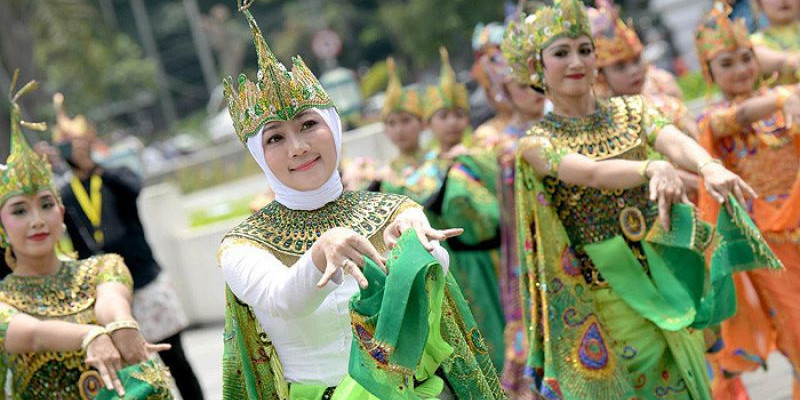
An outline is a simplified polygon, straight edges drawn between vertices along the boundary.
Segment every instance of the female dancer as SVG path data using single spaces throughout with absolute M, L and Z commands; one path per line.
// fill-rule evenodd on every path
M 640 96 L 613 97 L 606 103 L 599 103 L 592 93 L 596 60 L 588 18 L 581 1 L 564 0 L 543 8 L 509 28 L 507 39 L 517 51 L 505 53 L 518 77 L 547 93 L 555 108 L 520 141 L 518 173 L 516 177 L 519 243 L 530 347 L 529 366 L 537 388 L 544 397 L 571 399 L 598 398 L 710 398 L 702 333 L 689 328 L 702 326 L 713 319 L 701 306 L 695 284 L 704 282 L 705 268 L 702 254 L 709 245 L 711 228 L 697 220 L 691 207 L 675 203 L 686 201 L 685 190 L 672 164 L 647 158 L 651 147 L 683 168 L 699 172 L 717 202 L 729 201 L 729 193 L 755 195 L 740 178 L 717 163 L 699 145 L 672 125 Z
M 360 290 L 381 290 L 368 265 L 389 265 L 382 252 L 395 246 L 402 232 L 412 229 L 424 246 L 446 268 L 450 259 L 438 242 L 459 234 L 460 230 L 432 230 L 420 207 L 404 196 L 367 192 L 344 192 L 337 169 L 340 156 L 341 121 L 327 93 L 301 59 L 294 57 L 291 72 L 285 68 L 271 52 L 246 4 L 241 7 L 251 26 L 259 61 L 258 81 L 254 84 L 241 74 L 237 92 L 233 91 L 231 78 L 226 79 L 224 89 L 236 132 L 265 174 L 276 199 L 228 233 L 220 244 L 219 260 L 226 282 L 226 319 L 223 367 L 223 395 L 225 399 L 258 398 L 302 399 L 371 398 L 348 374 L 356 372 L 385 377 L 398 371 L 389 363 L 397 347 L 373 340 L 378 334 L 366 328 L 361 318 L 356 319 L 351 298 Z M 421 367 L 424 373 L 409 374 L 399 391 L 431 389 L 426 395 L 437 396 L 443 386 L 430 384 L 444 378 L 448 389 L 458 398 L 502 398 L 495 370 L 486 356 L 486 348 L 455 282 L 448 276 L 443 302 L 429 309 L 441 308 L 441 318 L 428 321 L 451 349 Z M 394 332 L 419 346 L 419 331 Z M 352 357 L 351 346 L 367 350 L 367 357 Z M 388 309 L 381 314 L 403 313 Z
M 795 126 L 800 117 L 800 97 L 795 86 L 779 86 L 773 89 L 763 88 L 754 90 L 760 73 L 753 44 L 748 39 L 743 21 L 730 22 L 727 17 L 730 9 L 718 2 L 697 32 L 696 43 L 704 75 L 709 84 L 717 84 L 725 99 L 707 108 L 698 122 L 702 132 L 701 143 L 714 156 L 720 158 L 726 167 L 744 177 L 761 196 L 747 203 L 749 214 L 764 234 L 768 244 L 785 265 L 785 272 L 779 274 L 758 270 L 734 275 L 738 291 L 738 311 L 735 317 L 722 324 L 722 351 L 715 357 L 726 374 L 736 374 L 765 366 L 767 356 L 776 346 L 796 368 L 800 365 L 800 310 L 796 296 L 800 288 L 800 241 L 797 234 L 800 223 L 800 182 L 797 177 L 800 169 L 800 143 L 797 139 Z M 706 216 L 713 218 L 717 211 L 716 203 L 706 195 L 702 195 L 700 205 Z M 722 381 L 714 389 L 718 399 L 738 385 L 737 381 Z M 794 398 L 800 397 L 800 387 L 796 376 L 794 382 Z
M 37 86 L 35 81 L 25 85 L 16 95 L 12 94 L 19 73 L 15 73 L 11 87 L 11 152 L 0 174 L 0 240 L 5 250 L 5 260 L 13 272 L 0 282 L 0 347 L 3 352 L 0 364 L 0 382 L 4 388 L 8 370 L 11 377 L 10 387 L 14 398 L 31 398 L 92 399 L 97 396 L 135 398 L 171 399 L 169 374 L 159 360 L 149 360 L 152 353 L 168 349 L 170 345 L 150 345 L 144 340 L 131 313 L 132 278 L 120 256 L 112 254 L 77 260 L 62 261 L 57 257 L 56 248 L 59 238 L 64 232 L 64 212 L 48 162 L 29 147 L 21 131 L 21 125 L 44 130 L 45 124 L 28 124 L 20 121 L 19 97 Z

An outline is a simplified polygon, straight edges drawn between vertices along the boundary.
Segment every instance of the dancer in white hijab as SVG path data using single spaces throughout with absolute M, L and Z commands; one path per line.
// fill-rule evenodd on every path
M 218 260 L 227 284 L 226 335 L 224 373 L 226 397 L 247 396 L 253 393 L 238 393 L 242 379 L 237 372 L 226 372 L 242 365 L 245 374 L 263 376 L 263 367 L 272 370 L 268 383 L 256 377 L 259 396 L 265 391 L 278 393 L 278 397 L 297 397 L 289 393 L 315 386 L 329 397 L 347 374 L 352 336 L 348 303 L 359 288 L 368 286 L 362 270 L 368 257 L 381 267 L 385 266 L 384 253 L 395 245 L 402 232 L 413 228 L 426 249 L 432 253 L 446 271 L 450 258 L 438 242 L 461 233 L 460 229 L 436 230 L 431 228 L 420 206 L 403 196 L 366 192 L 344 192 L 337 168 L 341 155 L 342 125 L 330 98 L 302 61 L 297 57 L 290 73 L 270 52 L 249 12 L 245 11 L 255 36 L 260 68 L 258 84 L 240 77 L 237 92 L 233 91 L 231 79 L 225 81 L 225 93 L 237 134 L 264 172 L 276 199 L 225 235 L 218 253 Z M 232 334 L 234 325 L 238 332 L 249 329 L 254 335 Z M 247 337 L 258 337 L 259 343 L 247 343 Z M 242 351 L 248 360 L 242 361 Z

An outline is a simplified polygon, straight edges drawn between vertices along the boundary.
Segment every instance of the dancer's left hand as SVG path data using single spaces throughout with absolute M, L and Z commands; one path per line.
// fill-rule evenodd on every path
M 413 229 L 416 233 L 423 247 L 428 251 L 434 251 L 434 246 L 432 241 L 443 241 L 449 238 L 457 236 L 463 233 L 463 228 L 455 228 L 440 230 L 432 228 L 427 220 L 421 210 L 419 211 L 408 211 L 403 213 L 388 225 L 384 231 L 384 243 L 389 250 L 394 247 L 402 233 L 409 229 Z
M 110 335 L 125 364 L 130 365 L 146 361 L 154 353 L 170 349 L 172 345 L 166 344 L 153 344 L 147 343 L 138 330 L 134 329 L 118 329 Z
M 729 194 L 733 194 L 740 203 L 744 204 L 745 200 L 745 196 L 753 198 L 758 197 L 755 191 L 739 176 L 725 168 L 722 164 L 716 163 L 710 163 L 703 166 L 700 172 L 703 178 L 705 188 L 714 199 L 720 204 L 725 203 Z

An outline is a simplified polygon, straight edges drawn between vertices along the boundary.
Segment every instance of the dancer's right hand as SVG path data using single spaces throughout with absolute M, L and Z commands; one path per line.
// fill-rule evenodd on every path
M 647 167 L 646 173 L 649 178 L 649 192 L 650 200 L 658 203 L 659 219 L 664 229 L 668 231 L 670 229 L 671 207 L 674 204 L 683 202 L 684 203 L 691 204 L 686 193 L 685 187 L 676 168 L 671 163 L 664 161 L 652 161 Z
M 368 240 L 349 228 L 338 227 L 329 230 L 322 234 L 312 246 L 312 259 L 315 265 L 323 274 L 316 286 L 324 287 L 340 268 L 344 274 L 352 274 L 362 289 L 367 287 L 367 280 L 361 270 L 366 262 L 364 256 L 368 257 L 378 264 L 385 271 L 385 259 Z
M 100 374 L 106 389 L 111 390 L 115 390 L 120 397 L 125 397 L 125 392 L 123 386 L 118 376 L 118 372 L 122 369 L 123 360 L 119 352 L 108 334 L 103 334 L 91 341 L 86 350 L 86 357 L 85 362 L 96 369 Z

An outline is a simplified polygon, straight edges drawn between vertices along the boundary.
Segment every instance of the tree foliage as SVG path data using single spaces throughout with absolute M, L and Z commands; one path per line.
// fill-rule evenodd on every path
M 50 91 L 61 91 L 65 93 L 71 112 L 86 112 L 100 105 L 127 100 L 144 91 L 152 91 L 155 86 L 155 64 L 143 57 L 141 47 L 127 35 L 114 30 L 103 24 L 99 11 L 91 4 L 84 0 L 39 0 L 36 5 L 33 20 L 33 29 L 37 44 L 35 54 L 35 63 L 47 75 L 46 86 Z

